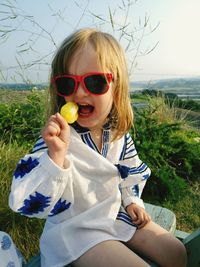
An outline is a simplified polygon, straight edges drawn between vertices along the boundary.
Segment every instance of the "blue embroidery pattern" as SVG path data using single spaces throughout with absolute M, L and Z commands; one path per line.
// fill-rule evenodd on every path
M 118 168 L 118 170 L 122 179 L 126 179 L 129 175 L 140 174 L 142 175 L 141 180 L 145 180 L 149 178 L 150 176 L 149 169 L 145 163 L 142 163 L 139 167 L 135 167 L 131 168 L 127 166 L 118 164 L 114 165 Z M 148 171 L 148 173 L 145 172 Z
M 15 178 L 17 179 L 19 176 L 21 179 L 24 175 L 28 173 L 39 164 L 39 161 L 36 159 L 33 160 L 30 156 L 27 160 L 23 160 L 23 158 L 20 163 L 18 163 L 17 167 L 14 173 Z
M 83 142 L 89 146 L 91 148 L 100 154 L 104 157 L 106 158 L 107 156 L 108 151 L 109 147 L 110 133 L 110 131 L 106 129 L 103 129 L 102 142 L 103 140 L 102 148 L 100 152 L 92 138 L 91 133 L 89 131 L 81 133 L 81 137 Z
M 43 150 L 48 148 L 42 137 L 40 135 L 40 138 L 38 139 L 31 152 L 32 153 L 39 152 L 37 151 Z
M 25 215 L 33 215 L 35 213 L 43 212 L 45 208 L 47 208 L 50 204 L 49 205 L 51 197 L 45 196 L 40 193 L 36 192 L 35 191 L 35 196 L 31 195 L 28 197 L 31 199 L 25 199 L 24 202 L 24 206 L 17 210 L 22 214 Z
M 137 151 L 136 151 L 134 143 L 130 134 L 131 133 L 127 133 L 124 137 L 124 145 L 120 156 L 120 160 L 123 160 L 133 158 L 136 156 L 137 156 Z
M 87 133 L 83 133 L 82 132 L 81 137 L 84 143 L 88 145 L 88 146 L 94 150 L 99 153 L 99 151 L 96 145 L 92 139 L 90 132 L 85 132 Z
M 143 180 L 147 180 L 148 179 L 150 175 L 148 174 L 144 175 L 143 176 Z
M 57 203 L 56 203 L 54 207 L 51 211 L 51 214 L 48 216 L 53 216 L 58 214 L 69 208 L 71 206 L 71 202 L 66 203 L 66 200 L 64 200 L 62 201 L 61 197 Z
M 11 246 L 12 242 L 10 238 L 6 235 L 4 236 L 3 237 L 1 243 L 1 248 L 4 250 L 8 250 Z
M 116 168 L 117 167 L 121 177 L 123 179 L 127 178 L 130 172 L 130 169 L 132 169 L 124 165 L 116 164 Z
M 133 193 L 133 195 L 139 197 L 139 185 L 137 184 L 135 185 L 134 185 L 132 189 Z
M 133 223 L 132 219 L 127 213 L 119 211 L 117 215 L 117 218 L 115 219 L 123 221 L 128 224 L 132 226 L 137 227 L 137 225 Z

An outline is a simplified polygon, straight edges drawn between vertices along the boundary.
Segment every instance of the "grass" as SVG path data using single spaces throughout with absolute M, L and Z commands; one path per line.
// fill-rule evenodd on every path
M 167 208 L 174 212 L 176 216 L 176 228 L 179 230 L 190 233 L 196 230 L 200 225 L 200 211 L 199 207 L 200 199 L 200 182 L 195 182 L 197 183 L 192 184 L 188 191 L 187 190 L 185 195 L 180 198 L 174 199 L 175 200 L 169 199 L 164 199 L 161 204 L 161 202 L 160 201 L 156 201 L 153 199 L 148 199 L 148 201 L 147 202 Z
M 180 229 L 186 232 L 191 232 L 199 228 L 200 224 L 200 211 L 199 207 L 200 199 L 200 192 L 199 183 L 195 183 L 197 184 L 192 185 L 189 191 L 184 197 L 177 201 L 173 203 L 170 203 L 169 201 L 165 203 L 165 206 L 170 209 L 173 210 L 176 215 L 177 223 L 177 229 Z M 197 188 L 194 187 L 197 186 Z

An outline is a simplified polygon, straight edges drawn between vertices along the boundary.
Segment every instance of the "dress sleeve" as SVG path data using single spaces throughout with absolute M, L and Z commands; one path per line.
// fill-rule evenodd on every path
M 22 158 L 19 162 L 14 173 L 9 198 L 9 205 L 14 211 L 26 216 L 31 217 L 46 218 L 49 216 L 53 216 L 70 207 L 73 202 L 72 175 L 72 163 L 70 160 L 70 166 L 66 169 L 61 168 L 54 163 L 48 155 L 47 147 L 43 139 L 41 137 L 35 145 L 31 153 Z
M 141 206 L 141 207 L 145 207 L 141 198 L 142 192 L 147 180 L 150 176 L 150 170 L 146 164 L 139 159 L 134 143 L 130 134 L 128 132 L 124 137 L 124 143 L 122 151 L 120 155 L 119 164 L 117 165 L 119 173 L 121 177 L 121 180 L 120 187 L 122 199 L 122 203 L 125 209 L 130 203 L 135 203 Z

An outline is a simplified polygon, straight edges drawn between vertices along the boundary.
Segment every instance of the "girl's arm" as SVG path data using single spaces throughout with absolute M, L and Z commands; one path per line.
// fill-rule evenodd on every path
M 20 160 L 14 173 L 9 200 L 9 205 L 13 210 L 29 217 L 35 217 L 44 218 L 55 215 L 62 210 L 67 209 L 73 201 L 72 174 L 72 165 L 66 155 L 69 142 L 69 126 L 63 122 L 59 115 L 52 116 L 42 132 L 43 138 L 39 139 L 34 148 L 31 154 L 26 155 L 23 159 Z M 63 193 L 65 190 L 65 198 L 63 198 Z
M 132 203 L 134 203 L 144 208 L 144 204 L 142 199 L 141 198 L 142 193 L 145 185 L 146 184 L 146 180 L 142 180 L 141 182 L 132 186 L 128 186 L 121 188 L 122 202 L 122 203 L 124 207 L 125 208 Z M 122 184 L 123 186 L 123 181 Z
M 150 176 L 150 170 L 145 163 L 142 162 L 139 158 L 132 139 L 130 134 L 126 134 L 124 140 L 124 144 L 119 163 L 117 166 L 122 179 L 120 185 L 121 194 L 122 198 L 122 204 L 132 218 L 135 223 L 142 225 L 149 220 L 149 216 L 145 213 L 143 201 L 141 198 L 141 195 L 147 180 Z
M 13 178 L 9 200 L 9 205 L 15 212 L 19 212 L 23 215 L 30 217 L 47 218 L 48 215 L 52 216 L 56 214 L 56 210 L 54 208 L 60 204 L 63 208 L 73 202 L 73 197 L 71 164 L 67 163 L 69 166 L 66 170 L 60 167 L 49 157 L 47 148 L 45 148 L 46 144 L 44 142 L 42 137 L 36 144 L 34 153 L 28 154 L 23 158 L 19 162 L 14 173 Z M 66 187 L 68 192 L 65 199 L 61 198 Z

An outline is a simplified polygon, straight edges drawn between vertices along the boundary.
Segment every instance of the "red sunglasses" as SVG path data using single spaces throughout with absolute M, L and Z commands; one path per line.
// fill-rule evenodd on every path
M 109 85 L 113 79 L 113 75 L 110 73 L 91 72 L 93 73 L 89 73 L 79 76 L 81 75 L 60 75 L 53 78 L 53 82 L 55 85 L 57 92 L 57 94 L 64 97 L 74 94 L 77 90 L 80 82 L 82 84 L 83 88 L 85 91 L 94 95 L 100 95 L 104 94 L 108 91 L 109 87 Z

